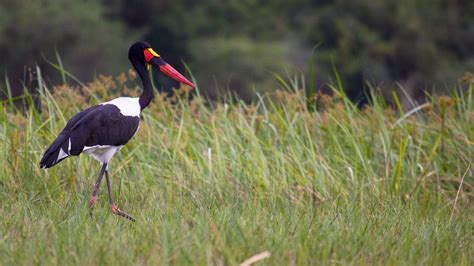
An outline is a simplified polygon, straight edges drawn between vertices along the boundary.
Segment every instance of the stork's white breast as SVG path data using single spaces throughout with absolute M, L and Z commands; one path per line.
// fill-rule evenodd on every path
M 139 102 L 139 98 L 124 97 L 120 97 L 115 99 L 108 102 L 102 103 L 102 105 L 109 104 L 115 105 L 116 106 L 120 109 L 120 113 L 125 116 L 139 116 L 141 111 L 140 105 Z

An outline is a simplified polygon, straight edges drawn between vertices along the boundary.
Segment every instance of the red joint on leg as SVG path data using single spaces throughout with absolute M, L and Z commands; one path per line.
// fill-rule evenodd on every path
M 96 196 L 91 196 L 90 200 L 89 201 L 89 207 L 91 207 L 95 205 L 96 201 Z
M 113 204 L 112 203 L 111 208 L 113 214 L 118 214 L 119 212 L 119 211 L 115 204 Z

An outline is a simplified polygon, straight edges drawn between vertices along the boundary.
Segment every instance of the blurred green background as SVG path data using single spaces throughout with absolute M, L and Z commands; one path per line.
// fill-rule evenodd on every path
M 51 1 L 45 0 L 0 0 L 0 72 L 8 78 L 1 81 L 0 89 L 5 93 L 7 79 L 15 95 L 21 94 L 24 85 L 34 82 L 35 65 L 40 66 L 46 81 L 56 84 L 62 82 L 59 73 L 48 64 L 47 60 L 57 63 L 56 52 L 60 55 L 64 68 L 85 83 L 100 74 L 115 75 L 130 68 L 127 58 L 128 47 L 136 40 L 147 40 L 165 59 L 179 70 L 184 71 L 183 61 L 190 67 L 203 93 L 214 99 L 231 92 L 247 100 L 253 99 L 256 91 L 271 91 L 280 87 L 272 73 L 292 76 L 297 72 L 309 75 L 308 70 L 314 49 L 316 87 L 323 90 L 334 75 L 333 69 L 337 69 L 351 98 L 362 101 L 364 89 L 370 84 L 390 90 L 402 86 L 411 96 L 418 97 L 425 89 L 443 91 L 457 83 L 459 78 L 474 68 L 474 0 L 312 0 L 275 0 L 271 1 L 257 0 L 204 1 L 188 0 L 104 0 L 100 1 L 74 0 Z

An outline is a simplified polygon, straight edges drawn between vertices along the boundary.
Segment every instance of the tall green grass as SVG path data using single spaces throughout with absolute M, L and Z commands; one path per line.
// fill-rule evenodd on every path
M 373 94 L 371 106 L 359 109 L 347 99 L 340 84 L 334 85 L 334 96 L 316 94 L 307 99 L 298 80 L 286 83 L 287 90 L 261 96 L 253 105 L 237 101 L 211 104 L 197 96 L 191 102 L 179 100 L 173 105 L 159 96 L 144 112 L 140 131 L 111 162 L 110 169 L 115 196 L 119 207 L 135 216 L 137 223 L 111 215 L 103 183 L 93 218 L 89 217 L 87 203 L 100 166 L 87 156 L 73 157 L 46 171 L 39 169 L 38 164 L 43 152 L 74 113 L 86 107 L 112 98 L 121 93 L 136 95 L 137 91 L 133 73 L 113 78 L 101 76 L 95 81 L 80 87 L 62 86 L 50 88 L 39 82 L 40 111 L 33 108 L 18 110 L 8 99 L 0 106 L 0 162 L 0 264 L 189 264 L 234 265 L 267 250 L 271 256 L 258 262 L 263 265 L 308 264 L 473 264 L 473 182 L 472 167 L 474 132 L 473 84 L 467 90 L 455 90 L 451 96 L 436 97 L 411 112 L 391 109 L 378 94 Z M 317 112 L 308 111 L 308 100 L 316 105 Z M 32 96 L 25 95 L 25 101 L 32 106 Z

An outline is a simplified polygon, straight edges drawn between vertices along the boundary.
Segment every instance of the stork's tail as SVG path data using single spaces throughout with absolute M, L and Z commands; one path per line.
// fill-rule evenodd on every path
M 71 144 L 68 135 L 61 133 L 54 141 L 44 154 L 40 162 L 40 168 L 46 169 L 51 167 L 60 162 L 69 156 L 69 153 L 71 148 Z

